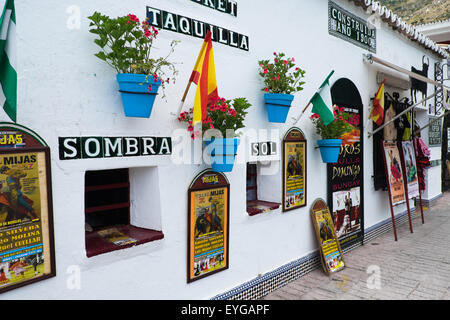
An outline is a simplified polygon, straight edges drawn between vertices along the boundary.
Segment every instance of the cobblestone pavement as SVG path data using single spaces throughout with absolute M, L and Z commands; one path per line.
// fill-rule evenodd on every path
M 428 210 L 424 211 L 425 224 L 421 223 L 420 210 L 412 215 L 418 215 L 413 221 L 413 234 L 410 233 L 408 221 L 397 227 L 398 242 L 394 240 L 393 231 L 388 232 L 362 246 L 355 249 L 344 255 L 346 265 L 345 269 L 328 277 L 321 268 L 313 271 L 262 298 L 264 300 L 435 300 L 450 300 L 450 193 L 446 193 Z

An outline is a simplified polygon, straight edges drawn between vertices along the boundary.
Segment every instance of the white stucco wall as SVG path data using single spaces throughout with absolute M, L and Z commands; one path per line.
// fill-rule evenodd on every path
M 180 62 L 177 84 L 167 87 L 167 102 L 158 97 L 150 119 L 126 118 L 123 113 L 114 71 L 94 56 L 97 51 L 86 18 L 96 10 L 111 16 L 134 14 L 141 18 L 145 17 L 146 5 L 221 26 L 250 36 L 250 52 L 214 43 L 215 64 L 220 95 L 227 98 L 246 97 L 252 105 L 246 120 L 247 128 L 279 129 L 279 140 L 292 125 L 291 117 L 299 114 L 329 72 L 335 70 L 332 82 L 344 77 L 353 81 L 359 89 L 367 119 L 371 97 L 377 92 L 376 72 L 383 68 L 363 63 L 363 49 L 328 34 L 328 1 L 263 1 L 257 5 L 251 0 L 238 0 L 238 16 L 234 17 L 199 5 L 189 0 L 130 0 L 124 1 L 90 0 L 77 4 L 81 15 L 81 28 L 72 30 L 66 26 L 71 14 L 68 10 L 74 1 L 62 0 L 30 1 L 16 1 L 18 41 L 18 123 L 37 131 L 51 147 L 57 277 L 2 294 L 2 299 L 41 299 L 207 299 L 317 250 L 308 207 L 284 213 L 279 210 L 249 218 L 245 208 L 246 178 L 246 161 L 237 162 L 232 173 L 227 174 L 231 187 L 229 269 L 193 283 L 186 284 L 187 189 L 192 179 L 208 165 L 173 165 L 170 156 L 138 157 L 60 161 L 58 154 L 58 136 L 171 136 L 175 129 L 184 129 L 169 112 L 176 112 L 202 43 L 200 39 L 162 30 L 153 52 L 158 56 L 167 53 L 168 44 L 174 39 L 181 41 L 172 57 L 172 61 Z M 134 206 L 141 208 L 147 207 L 149 217 L 132 216 L 133 221 L 144 226 L 160 226 L 165 236 L 163 240 L 88 258 L 85 251 L 84 210 L 84 171 L 114 168 L 132 168 L 132 186 Z M 305 90 L 297 93 L 286 124 L 268 123 L 261 88 L 263 83 L 257 73 L 258 60 L 271 58 L 274 51 L 283 52 L 296 59 L 297 64 L 307 70 Z M 377 35 L 377 56 L 407 69 L 412 65 L 420 67 L 423 55 L 427 54 L 433 64 L 437 57 L 383 24 Z M 374 192 L 373 182 L 372 141 L 367 136 L 368 127 L 364 135 L 365 196 L 365 228 L 370 227 L 390 217 L 387 192 Z M 316 137 L 308 112 L 298 124 L 308 138 L 308 205 L 319 197 L 326 199 L 327 193 L 326 165 L 322 163 L 318 150 L 314 149 Z M 281 169 L 275 175 L 265 177 L 267 184 L 259 191 L 267 194 L 268 200 L 281 202 Z M 79 266 L 81 271 L 81 290 L 67 288 L 69 266 Z M 337 4 L 363 18 L 368 18 L 363 10 L 344 0 L 336 0 Z M 439 194 L 441 189 L 433 187 L 427 194 L 429 199 Z M 440 173 L 433 172 L 433 180 L 440 181 Z M 244 142 L 239 149 L 240 154 L 247 152 Z M 433 148 L 433 155 L 440 154 L 440 148 Z M 396 212 L 404 212 L 405 207 L 399 207 Z M 0 120 L 9 121 L 2 113 Z M 409 96 L 409 92 L 402 92 L 401 96 Z M 145 179 L 153 180 L 147 186 Z

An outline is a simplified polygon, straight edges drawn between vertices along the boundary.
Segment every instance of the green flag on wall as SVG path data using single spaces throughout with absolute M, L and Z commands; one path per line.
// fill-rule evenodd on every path
M 0 93 L 0 105 L 2 105 L 5 112 L 10 117 L 12 121 L 16 122 L 17 118 L 17 84 L 16 61 L 16 21 L 14 0 L 5 0 L 0 1 L 3 5 L 2 14 L 0 18 L 0 84 L 1 88 Z
M 328 76 L 310 101 L 313 105 L 312 112 L 318 114 L 322 120 L 325 125 L 327 125 L 334 121 L 334 115 L 332 109 L 332 102 L 330 88 L 329 79 L 334 74 L 334 69 Z

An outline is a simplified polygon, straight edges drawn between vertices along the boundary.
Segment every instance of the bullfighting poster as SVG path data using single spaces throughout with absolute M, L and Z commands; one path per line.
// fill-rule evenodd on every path
M 342 270 L 345 266 L 344 260 L 339 241 L 336 234 L 333 222 L 333 220 L 328 207 L 322 199 L 317 199 L 313 204 L 310 211 L 312 220 L 316 234 L 322 263 L 324 270 L 327 274 L 333 273 Z
M 405 202 L 405 191 L 404 187 L 403 174 L 402 170 L 401 163 L 400 153 L 396 143 L 383 141 L 384 158 L 385 162 L 387 180 L 387 184 L 390 191 L 391 198 L 391 202 L 392 206 L 394 206 Z
M 346 247 L 352 244 L 356 241 L 362 241 L 363 237 L 363 185 L 363 154 L 361 136 L 361 108 L 354 106 L 350 107 L 336 106 L 343 112 L 347 112 L 350 116 L 347 120 L 355 129 L 351 132 L 347 133 L 340 137 L 343 141 L 339 157 L 337 163 L 327 164 L 328 190 L 328 201 L 334 221 L 336 232 L 342 247 Z
M 227 180 L 222 174 L 211 171 L 207 171 L 198 178 L 193 184 L 189 191 L 188 234 L 188 268 L 187 281 L 191 282 L 210 275 L 228 268 L 229 207 L 229 185 Z
M 407 184 L 408 192 L 408 198 L 411 199 L 419 197 L 419 186 L 417 168 L 415 153 L 414 147 L 412 141 L 402 141 L 402 151 L 404 162 L 405 175 Z
M 51 213 L 51 203 L 49 199 L 50 194 L 49 155 L 48 148 L 41 151 L 18 150 L 9 152 L 5 151 L 0 151 L 0 292 L 31 282 L 37 281 L 54 275 L 54 263 L 52 237 L 50 225 Z
M 283 142 L 283 212 L 306 206 L 306 141 L 302 132 L 296 128 L 292 128 L 287 133 Z

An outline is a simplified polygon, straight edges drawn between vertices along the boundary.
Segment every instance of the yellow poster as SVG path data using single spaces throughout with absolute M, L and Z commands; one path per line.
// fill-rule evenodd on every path
M 227 249 L 228 223 L 227 219 L 228 203 L 228 187 L 196 191 L 191 192 L 190 207 L 190 238 L 189 271 L 190 279 L 194 280 L 199 277 L 209 274 L 227 267 Z
M 325 266 L 328 268 L 329 272 L 335 272 L 341 270 L 345 265 L 337 242 L 337 238 L 334 229 L 332 219 L 328 208 L 320 211 L 314 212 L 314 216 L 316 221 L 316 225 L 318 229 L 318 235 L 320 239 L 320 244 Z
M 46 183 L 45 154 L 41 152 L 33 152 L 8 153 L 0 154 L 0 288 L 15 284 L 41 276 L 49 272 L 51 267 L 44 260 L 50 260 L 45 249 L 48 244 L 48 232 L 45 227 L 48 222 L 45 218 L 45 225 L 42 216 L 42 210 L 47 217 L 47 205 L 42 205 L 47 197 Z
M 305 187 L 305 158 L 306 142 L 285 142 L 284 161 L 284 201 L 283 205 L 285 210 L 289 210 L 306 205 Z

